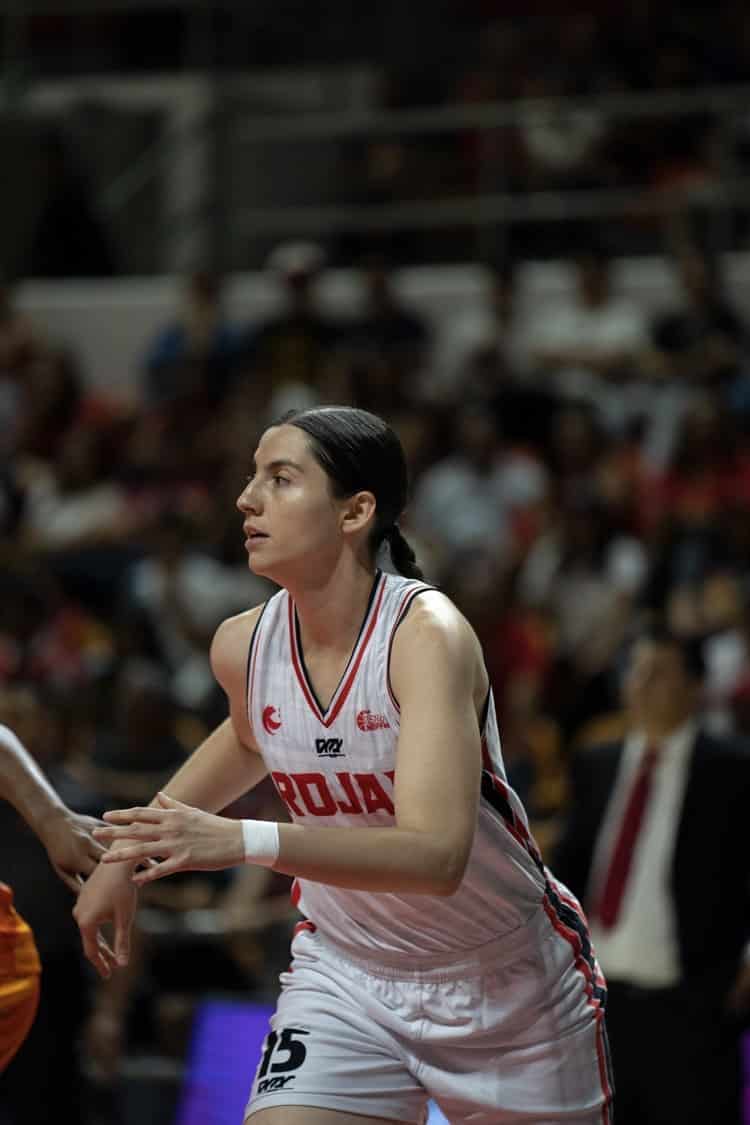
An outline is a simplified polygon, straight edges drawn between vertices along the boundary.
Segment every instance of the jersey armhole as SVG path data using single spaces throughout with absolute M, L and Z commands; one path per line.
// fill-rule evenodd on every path
M 415 599 L 422 594 L 438 588 L 431 585 L 421 585 L 408 592 L 397 615 L 396 619 L 392 627 L 388 643 L 386 657 L 386 685 L 389 698 L 396 711 L 400 715 L 400 706 L 394 693 L 390 675 L 390 669 L 392 646 L 397 630 L 405 619 Z
M 246 680 L 245 703 L 246 712 L 251 731 L 253 730 L 252 717 L 252 702 L 250 694 L 252 685 L 251 682 L 251 675 L 254 663 L 253 659 L 259 627 L 271 599 L 269 598 L 263 605 L 252 632 L 248 648 L 248 652 L 246 664 Z

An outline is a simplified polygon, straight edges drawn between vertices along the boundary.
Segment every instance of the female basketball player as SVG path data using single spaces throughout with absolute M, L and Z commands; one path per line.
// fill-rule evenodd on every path
M 477 638 L 451 602 L 424 583 L 396 522 L 406 501 L 406 469 L 398 438 L 381 420 L 361 410 L 333 407 L 291 414 L 265 432 L 256 451 L 254 471 L 239 499 L 251 568 L 283 588 L 263 606 L 226 621 L 217 632 L 211 653 L 214 670 L 229 699 L 230 718 L 208 737 L 151 807 L 108 814 L 112 826 L 99 832 L 113 847 L 83 891 L 75 910 L 87 955 L 103 974 L 125 959 L 136 886 L 177 871 L 259 862 L 296 877 L 294 895 L 303 915 L 247 1111 L 257 1125 L 353 1125 L 362 1119 L 420 1123 L 431 1095 L 452 1122 L 607 1122 L 611 1098 L 604 1020 L 604 986 L 577 901 L 545 870 L 521 807 L 505 779 L 493 704 Z M 213 815 L 269 771 L 293 823 L 237 822 Z M 399 575 L 381 574 L 373 559 L 386 540 Z M 102 944 L 99 926 L 115 921 L 115 951 Z

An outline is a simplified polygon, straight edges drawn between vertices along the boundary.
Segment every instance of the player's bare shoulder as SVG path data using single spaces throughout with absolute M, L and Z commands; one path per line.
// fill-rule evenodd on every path
M 398 682 L 419 674 L 419 669 L 428 669 L 437 661 L 454 671 L 456 678 L 468 683 L 477 698 L 484 699 L 488 684 L 480 643 L 472 626 L 449 598 L 438 590 L 427 590 L 415 599 L 408 613 L 395 634 L 391 655 L 390 675 L 398 697 Z
M 229 695 L 238 684 L 243 684 L 250 645 L 254 631 L 265 605 L 261 604 L 226 619 L 218 626 L 211 645 L 210 656 L 211 664 L 215 677 Z

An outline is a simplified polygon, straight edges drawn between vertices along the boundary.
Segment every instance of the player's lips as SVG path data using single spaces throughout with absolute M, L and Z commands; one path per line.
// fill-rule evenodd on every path
M 246 526 L 244 529 L 246 537 L 245 544 L 246 547 L 256 544 L 268 538 L 267 533 L 261 531 L 255 527 L 251 526 Z

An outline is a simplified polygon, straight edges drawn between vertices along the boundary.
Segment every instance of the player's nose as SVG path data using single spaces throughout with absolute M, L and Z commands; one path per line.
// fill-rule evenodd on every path
M 238 497 L 236 503 L 237 508 L 241 513 L 246 514 L 250 513 L 257 514 L 259 510 L 259 504 L 257 498 L 257 492 L 253 489 L 254 481 L 248 481 L 248 482 Z

